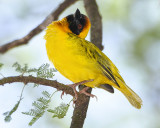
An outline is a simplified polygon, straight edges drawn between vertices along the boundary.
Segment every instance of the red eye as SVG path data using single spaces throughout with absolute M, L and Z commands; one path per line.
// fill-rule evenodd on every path
M 82 25 L 80 24 L 78 24 L 78 29 L 82 29 Z

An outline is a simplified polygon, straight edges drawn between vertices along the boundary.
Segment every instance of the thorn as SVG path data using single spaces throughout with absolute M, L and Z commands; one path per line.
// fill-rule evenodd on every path
M 62 91 L 61 97 L 62 101 L 64 99 L 62 98 L 64 94 L 64 91 Z

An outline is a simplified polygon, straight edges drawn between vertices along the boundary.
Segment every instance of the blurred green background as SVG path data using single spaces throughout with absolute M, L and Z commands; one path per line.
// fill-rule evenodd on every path
M 143 105 L 141 110 L 138 110 L 132 107 L 124 96 L 120 92 L 116 90 L 114 94 L 107 93 L 106 91 L 99 89 L 93 89 L 93 93 L 98 97 L 98 101 L 91 98 L 86 120 L 85 121 L 84 128 L 150 128 L 160 128 L 160 50 L 160 0 L 97 0 L 98 6 L 103 19 L 103 42 L 104 48 L 103 52 L 115 63 L 126 82 L 143 100 Z M 62 0 L 7 0 L 0 0 L 0 45 L 4 44 L 8 42 L 22 37 L 44 20 L 48 14 L 60 4 Z M 0 128 L 27 128 L 31 117 L 21 114 L 21 112 L 28 111 L 32 106 L 32 102 L 41 96 L 41 91 L 46 90 L 52 93 L 55 89 L 48 87 L 40 86 L 34 89 L 32 84 L 29 84 L 25 89 L 23 96 L 24 97 L 16 113 L 12 114 L 12 121 L 9 123 L 5 123 L 3 113 L 12 109 L 12 108 L 19 98 L 20 93 L 23 86 L 19 83 L 14 83 L 14 84 L 2 86 L 0 88 Z M 5 76 L 11 76 L 18 75 L 12 67 L 13 63 L 16 62 L 23 64 L 27 63 L 31 67 L 37 67 L 45 63 L 50 63 L 47 57 L 45 46 L 45 41 L 43 38 L 45 31 L 44 31 L 33 38 L 29 44 L 15 48 L 4 54 L 0 54 L 0 62 L 4 64 L 4 68 L 0 72 Z M 35 128 L 68 128 L 70 125 L 73 109 L 70 105 L 69 111 L 64 119 L 51 118 L 52 115 L 46 113 L 43 117 L 38 120 L 32 127 Z M 56 107 L 62 102 L 68 103 L 73 98 L 68 95 L 63 97 L 62 101 L 60 97 L 61 92 L 58 92 L 53 96 L 51 106 L 49 107 Z M 80 9 L 82 13 L 86 14 L 82 0 L 79 0 L 78 2 L 66 10 L 60 17 L 60 19 L 72 13 L 78 8 Z M 72 83 L 57 72 L 56 71 L 54 79 L 65 84 Z M 89 40 L 89 35 L 86 40 Z

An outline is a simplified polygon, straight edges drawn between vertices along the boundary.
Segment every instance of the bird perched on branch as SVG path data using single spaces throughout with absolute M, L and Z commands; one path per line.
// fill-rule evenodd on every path
M 75 13 L 67 16 L 61 20 L 52 22 L 47 28 L 45 37 L 46 41 L 46 47 L 48 56 L 50 60 L 54 65 L 57 70 L 64 76 L 76 84 L 69 85 L 73 88 L 76 98 L 77 96 L 75 87 L 80 84 L 84 84 L 86 87 L 79 93 L 83 93 L 89 96 L 93 97 L 95 96 L 85 91 L 90 87 L 95 89 L 95 87 L 104 89 L 111 93 L 114 93 L 114 88 L 115 88 L 122 92 L 131 104 L 135 107 L 139 109 L 141 108 L 142 102 L 141 98 L 131 89 L 127 86 L 125 82 L 121 76 L 118 70 L 111 60 L 97 47 L 92 43 L 84 39 L 87 35 L 91 25 L 88 17 L 80 13 L 81 12 L 77 9 Z

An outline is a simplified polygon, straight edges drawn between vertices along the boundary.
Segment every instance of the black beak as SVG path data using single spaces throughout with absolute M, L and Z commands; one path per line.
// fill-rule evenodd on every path
M 79 19 L 81 17 L 81 13 L 80 13 L 79 9 L 77 9 L 74 15 L 76 19 Z

